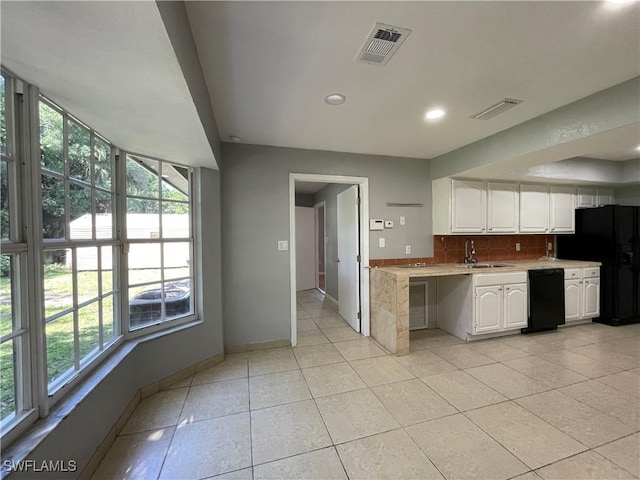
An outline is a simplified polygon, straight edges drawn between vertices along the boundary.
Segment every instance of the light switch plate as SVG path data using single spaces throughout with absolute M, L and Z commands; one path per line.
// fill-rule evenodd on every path
M 406 254 L 410 254 L 412 253 L 412 249 L 410 245 L 406 245 L 405 248 L 405 252 Z
M 400 225 L 403 226 L 407 223 L 406 222 L 405 216 L 400 216 L 399 221 Z
M 385 248 L 386 245 L 385 238 L 381 238 L 383 237 L 379 238 L 379 248 Z
M 287 251 L 288 249 L 288 241 L 286 240 L 282 240 L 278 241 L 278 250 L 281 251 Z

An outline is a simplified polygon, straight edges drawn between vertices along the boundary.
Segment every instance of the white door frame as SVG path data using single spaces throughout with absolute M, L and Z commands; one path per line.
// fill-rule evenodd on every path
M 370 336 L 369 289 L 369 274 L 368 270 L 369 258 L 369 218 L 368 177 L 362 177 L 297 173 L 289 173 L 289 202 L 290 224 L 289 241 L 290 249 L 289 253 L 290 263 L 291 339 L 292 346 L 296 345 L 297 341 L 296 302 L 296 277 L 295 236 L 295 181 L 300 181 L 360 185 L 360 252 L 361 256 L 360 269 L 361 333 L 365 336 Z
M 315 284 L 317 289 L 320 289 L 319 282 L 319 260 L 318 249 L 319 247 L 317 243 L 319 241 L 318 237 L 319 223 L 320 221 L 318 213 L 319 208 L 322 207 L 323 216 L 322 220 L 323 230 L 323 239 L 322 237 L 324 260 L 323 258 L 325 281 L 325 288 L 321 290 L 326 293 L 326 237 L 326 202 L 324 200 L 314 205 L 314 220 L 315 228 L 314 232 L 315 242 L 315 256 L 314 254 L 315 262 Z

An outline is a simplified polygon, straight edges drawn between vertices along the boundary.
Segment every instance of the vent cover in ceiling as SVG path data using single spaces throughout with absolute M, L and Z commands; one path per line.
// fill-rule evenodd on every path
M 371 64 L 380 65 L 385 65 L 411 32 L 411 30 L 380 23 L 376 23 L 356 56 L 355 61 Z
M 505 98 L 497 103 L 470 117 L 472 119 L 477 119 L 486 120 L 494 117 L 504 112 L 509 109 L 514 107 L 523 102 L 523 100 Z

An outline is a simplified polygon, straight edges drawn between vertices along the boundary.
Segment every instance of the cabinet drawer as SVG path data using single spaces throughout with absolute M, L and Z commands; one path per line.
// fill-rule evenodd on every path
M 495 274 L 474 274 L 474 284 L 477 286 L 482 286 L 501 285 L 519 283 L 527 283 L 527 270 L 522 272 L 514 272 Z
M 593 268 L 587 268 L 583 269 L 583 278 L 598 278 L 600 275 L 600 269 L 597 267 Z
M 578 268 L 574 268 L 572 269 L 564 269 L 564 278 L 565 280 L 572 279 L 581 279 L 582 277 L 582 269 Z

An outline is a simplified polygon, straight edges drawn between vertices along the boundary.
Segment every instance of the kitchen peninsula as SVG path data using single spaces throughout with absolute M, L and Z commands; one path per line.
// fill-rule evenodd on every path
M 392 353 L 399 355 L 409 354 L 409 288 L 410 280 L 437 277 L 466 276 L 470 279 L 477 275 L 486 278 L 486 274 L 521 273 L 526 277 L 527 271 L 554 268 L 563 268 L 568 275 L 587 275 L 599 276 L 600 263 L 570 260 L 513 260 L 502 262 L 493 262 L 486 264 L 454 264 L 429 264 L 417 266 L 397 266 L 375 267 L 370 270 L 370 284 L 371 336 Z M 454 323 L 471 324 L 471 312 L 467 312 L 464 318 L 455 319 Z M 526 290 L 523 304 L 526 306 Z M 458 324 L 451 327 L 460 329 Z M 476 338 L 488 338 L 484 335 Z M 513 333 L 520 333 L 517 328 Z M 442 307 L 439 302 L 438 311 Z

